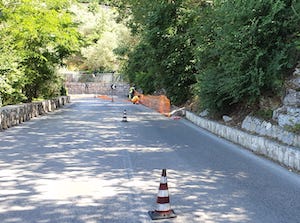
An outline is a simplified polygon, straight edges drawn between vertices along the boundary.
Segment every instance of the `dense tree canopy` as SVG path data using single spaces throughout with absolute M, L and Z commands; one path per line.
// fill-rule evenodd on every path
M 70 2 L 66 0 L 24 0 L 12 1 L 1 1 L 0 47 L 1 47 L 0 69 L 1 85 L 0 93 L 4 104 L 14 103 L 20 101 L 30 101 L 34 98 L 43 97 L 51 97 L 59 95 L 62 84 L 60 79 L 55 70 L 56 66 L 62 62 L 70 53 L 79 49 L 79 37 L 77 28 L 73 22 L 68 9 Z
M 135 83 L 143 89 L 147 93 L 152 93 L 155 91 L 165 92 L 172 102 L 177 104 L 184 103 L 192 94 L 192 85 L 196 83 L 195 72 L 195 66 L 193 56 L 194 43 L 192 38 L 189 33 L 190 26 L 193 18 L 191 12 L 187 9 L 183 7 L 183 1 L 124 1 L 119 8 L 122 10 L 132 9 L 132 18 L 127 22 L 132 31 L 140 40 L 138 44 L 134 46 L 132 51 L 129 51 L 129 59 L 124 71 L 128 76 L 130 82 Z
M 57 94 L 61 82 L 55 71 L 56 66 L 65 61 L 67 64 L 91 70 L 111 70 L 122 71 L 129 81 L 135 84 L 146 93 L 163 92 L 169 96 L 174 104 L 181 105 L 190 100 L 198 100 L 202 109 L 207 108 L 213 113 L 223 114 L 240 105 L 247 106 L 256 104 L 263 95 L 281 95 L 284 80 L 300 59 L 300 2 L 296 0 L 212 0 L 88 0 L 77 0 L 83 3 L 85 9 L 79 13 L 76 5 L 67 0 L 11 0 L 0 2 L 0 93 L 6 104 L 17 101 L 28 100 L 41 96 L 48 97 Z M 125 27 L 121 23 L 125 24 L 130 29 L 131 35 Z
M 299 44 L 300 2 L 295 0 L 241 0 L 231 1 L 223 0 L 205 1 L 183 0 L 176 1 L 114 0 L 113 4 L 117 5 L 123 15 L 130 12 L 128 25 L 132 31 L 140 40 L 129 53 L 129 59 L 125 72 L 128 76 L 130 81 L 142 86 L 146 92 L 152 92 L 159 89 L 163 89 L 175 104 L 181 104 L 190 98 L 198 98 L 203 108 L 207 108 L 214 113 L 225 113 L 236 105 L 253 105 L 265 94 L 273 95 L 282 93 L 283 82 L 288 71 L 295 66 L 299 58 Z
M 288 69 L 294 67 L 299 57 L 299 53 L 296 52 L 295 41 L 295 35 L 299 28 L 300 15 L 295 13 L 295 9 L 300 10 L 299 2 L 293 1 L 274 0 L 248 1 L 238 0 L 236 1 L 215 1 L 215 5 L 209 8 L 199 17 L 196 23 L 201 25 L 201 29 L 195 30 L 196 34 L 197 47 L 195 55 L 198 62 L 197 67 L 198 73 L 197 75 L 200 94 L 203 105 L 214 111 L 223 111 L 230 110 L 230 107 L 241 103 L 252 104 L 258 101 L 260 97 L 266 94 L 273 95 L 280 94 L 282 88 L 285 75 Z
M 114 51 L 132 41 L 129 31 L 124 24 L 116 22 L 116 10 L 105 5 L 99 5 L 96 1 L 92 1 L 88 4 L 75 4 L 70 8 L 75 16 L 75 20 L 79 25 L 79 31 L 84 38 L 85 42 L 80 51 L 73 55 L 68 60 L 67 64 L 83 70 L 94 72 L 96 71 L 101 72 L 114 71 L 118 70 L 121 65 L 121 60 L 120 62 L 119 57 Z

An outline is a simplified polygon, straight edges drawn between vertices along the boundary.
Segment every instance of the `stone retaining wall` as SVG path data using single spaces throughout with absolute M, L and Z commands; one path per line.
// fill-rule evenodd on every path
M 125 96 L 127 97 L 129 90 L 129 84 L 121 82 L 119 82 L 115 83 L 116 87 L 113 91 L 111 87 L 112 83 L 98 82 L 89 82 L 85 83 L 73 82 L 67 82 L 66 85 L 66 89 L 67 87 L 68 94 L 88 94 L 107 95 L 111 95 L 111 94 L 119 96 Z
M 2 107 L 0 109 L 0 131 L 19 124 L 23 122 L 27 121 L 34 117 L 45 114 L 46 113 L 51 112 L 63 106 L 68 103 L 70 103 L 70 97 L 68 96 L 64 96 L 53 99 L 37 102 L 23 104 L 17 105 L 13 105 Z
M 265 156 L 279 163 L 297 171 L 300 171 L 300 149 L 296 147 L 281 144 L 274 141 L 261 136 L 256 136 L 240 130 L 227 126 L 221 124 L 214 121 L 208 120 L 200 117 L 186 110 L 186 118 L 195 124 L 207 130 L 228 140 L 238 144 L 254 152 Z
M 283 101 L 283 106 L 273 111 L 273 120 L 277 122 L 279 126 L 283 127 L 288 126 L 295 126 L 296 124 L 300 124 L 300 61 L 298 67 L 296 68 L 291 79 L 292 80 L 287 81 L 286 85 L 288 86 L 287 93 L 284 98 Z
M 250 132 L 250 133 L 254 133 L 258 134 L 262 136 L 267 136 L 275 139 L 288 145 L 298 147 L 300 148 L 300 135 L 295 134 L 291 132 L 285 130 L 285 129 L 278 125 L 274 125 L 271 123 L 257 118 L 252 116 L 247 116 L 242 123 L 242 128 Z

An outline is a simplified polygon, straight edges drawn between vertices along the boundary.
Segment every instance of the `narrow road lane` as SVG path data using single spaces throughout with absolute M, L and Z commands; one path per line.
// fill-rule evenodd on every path
M 0 133 L 0 223 L 109 223 L 152 222 L 147 212 L 156 209 L 156 198 L 162 169 L 166 167 L 170 195 L 171 205 L 178 216 L 174 219 L 164 220 L 158 222 L 191 223 L 195 222 L 216 223 L 234 222 L 281 223 L 300 223 L 300 177 L 271 162 L 205 131 L 184 120 L 171 120 L 140 105 L 135 105 L 117 99 L 113 102 L 92 98 L 73 99 L 72 104 L 61 110 L 23 124 Z M 122 122 L 124 108 L 127 112 L 128 123 Z

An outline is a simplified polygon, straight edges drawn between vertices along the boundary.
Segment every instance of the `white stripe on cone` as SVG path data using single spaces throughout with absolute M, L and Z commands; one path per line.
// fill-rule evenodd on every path
M 167 177 L 161 177 L 160 183 L 164 183 L 163 184 L 167 183 Z
M 158 195 L 158 197 L 168 197 L 169 195 L 169 194 L 168 190 L 159 190 Z
M 171 208 L 169 203 L 165 203 L 167 204 L 157 204 L 157 207 L 156 211 L 163 212 L 169 211 Z
M 166 169 L 163 169 L 162 172 L 160 184 L 158 194 L 156 204 L 157 202 L 157 206 L 155 210 L 156 211 L 150 211 L 148 212 L 152 220 L 157 220 L 162 219 L 173 218 L 177 217 L 174 211 L 171 209 L 169 195 L 167 181 L 166 173 Z

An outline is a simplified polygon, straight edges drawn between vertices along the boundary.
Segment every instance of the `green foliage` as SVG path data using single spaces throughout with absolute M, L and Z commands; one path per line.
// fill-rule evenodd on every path
M 242 102 L 246 104 L 251 104 L 256 102 L 266 91 L 278 94 L 282 86 L 284 71 L 293 66 L 299 58 L 295 52 L 295 45 L 292 38 L 299 27 L 299 17 L 293 13 L 292 6 L 300 10 L 299 5 L 296 1 L 270 0 L 257 1 L 253 0 L 246 1 L 242 0 L 235 1 L 216 1 L 215 4 L 200 11 L 198 19 L 195 24 L 199 29 L 193 31 L 198 35 L 196 39 L 197 45 L 195 54 L 198 62 L 197 66 L 198 70 L 198 81 L 200 92 L 200 96 L 203 107 L 209 108 L 213 112 L 225 112 L 229 110 L 231 106 Z
M 24 85 L 25 76 L 23 71 L 25 70 L 20 65 L 22 61 L 22 58 L 18 51 L 14 49 L 13 43 L 9 35 L 4 32 L 0 32 L 0 53 L 1 51 L 0 58 L 0 96 L 3 101 L 3 105 L 12 104 L 16 101 L 21 101 L 26 97 L 22 93 L 22 88 Z
M 260 1 L 252 0 L 243 0 L 231 1 L 227 0 L 205 1 L 184 0 L 176 1 L 159 1 L 115 0 L 110 2 L 122 12 L 123 18 L 126 13 L 131 12 L 127 23 L 133 33 L 138 37 L 139 41 L 127 54 L 129 59 L 125 71 L 129 81 L 143 87 L 146 92 L 153 92 L 163 88 L 174 104 L 180 104 L 194 96 L 199 96 L 202 108 L 207 108 L 214 113 L 224 113 L 239 105 L 250 105 L 255 103 L 267 92 L 276 95 L 281 93 L 285 74 L 294 66 L 299 58 L 299 34 L 299 1 L 293 0 L 264 0 Z
M 10 50 L 16 53 L 10 57 L 9 52 L 1 56 L 0 63 L 2 79 L 5 80 L 6 87 L 1 89 L 1 94 L 4 95 L 4 104 L 16 103 L 22 101 L 27 97 L 26 101 L 30 101 L 34 98 L 43 97 L 48 98 L 58 94 L 62 84 L 62 80 L 55 72 L 57 66 L 61 64 L 66 57 L 78 49 L 78 43 L 79 36 L 68 9 L 70 1 L 64 0 L 45 0 L 41 1 L 33 0 L 21 0 L 16 5 L 13 1 L 2 2 L 2 6 L 1 11 L 4 19 L 0 23 L 1 36 L 6 36 L 7 42 L 4 43 L 2 37 L 0 46 L 4 51 L 8 51 L 4 48 L 8 45 Z
M 254 112 L 255 116 L 264 120 L 271 120 L 273 115 L 273 110 L 269 109 L 261 109 L 259 110 Z
M 119 70 L 120 64 L 123 62 L 121 56 L 116 54 L 120 48 L 130 40 L 130 33 L 126 26 L 121 23 L 117 23 L 115 19 L 117 12 L 112 8 L 98 4 L 97 1 L 89 1 L 89 4 L 80 4 L 72 6 L 72 12 L 76 15 L 76 21 L 79 25 L 79 30 L 85 40 L 85 44 L 81 49 L 80 53 L 79 53 L 68 60 L 68 65 L 73 65 L 82 70 L 103 71 L 114 71 Z
M 138 87 L 140 88 L 138 89 L 142 89 L 144 94 L 150 94 L 154 92 L 155 92 L 156 89 L 154 84 L 155 82 L 154 76 L 148 73 L 144 73 L 143 72 L 139 73 L 136 73 L 135 76 L 135 81 L 132 83 L 139 83 Z
M 296 134 L 300 134 L 300 124 L 296 124 L 293 126 L 285 126 L 285 129 L 288 131 L 292 132 Z
M 140 41 L 131 53 L 128 54 L 129 60 L 125 72 L 131 82 L 134 82 L 137 86 L 142 87 L 145 92 L 152 93 L 156 91 L 164 90 L 174 104 L 181 104 L 185 102 L 191 94 L 191 86 L 196 80 L 194 74 L 195 71 L 193 61 L 193 46 L 192 41 L 188 33 L 189 21 L 192 20 L 189 13 L 182 8 L 182 1 L 171 2 L 151 1 L 139 1 L 138 6 L 134 5 L 133 13 L 134 19 L 129 22 L 131 28 L 134 33 L 139 34 Z M 129 2 L 133 4 L 134 0 Z
M 17 5 L 12 1 L 0 1 L 0 94 L 6 104 L 42 97 L 49 97 L 64 93 L 62 80 L 56 72 L 56 67 L 68 58 L 68 64 L 82 67 L 88 70 L 120 70 L 121 65 L 128 80 L 146 93 L 165 92 L 174 104 L 181 105 L 191 98 L 199 98 L 203 108 L 207 108 L 214 113 L 224 113 L 238 105 L 253 105 L 267 92 L 276 95 L 281 93 L 285 74 L 299 61 L 300 39 L 299 27 L 300 21 L 300 2 L 296 0 L 220 0 L 210 1 L 188 0 L 169 1 L 153 0 L 81 0 L 83 9 L 70 4 L 69 0 L 20 0 Z M 126 23 L 134 38 L 122 24 L 115 21 Z M 80 16 L 73 19 L 69 11 Z M 84 47 L 79 49 L 80 43 L 85 43 Z M 86 40 L 81 39 L 78 30 Z
M 155 75 L 149 74 L 147 72 L 147 67 L 148 67 L 147 63 L 149 60 L 147 53 L 148 46 L 141 43 L 139 45 L 135 47 L 133 51 L 129 53 L 129 59 L 127 65 L 125 69 L 125 74 L 127 74 L 128 81 L 133 84 L 136 83 L 140 89 L 141 87 L 145 93 L 152 93 L 154 92 L 156 88 L 154 87 L 158 84 L 155 83 Z

